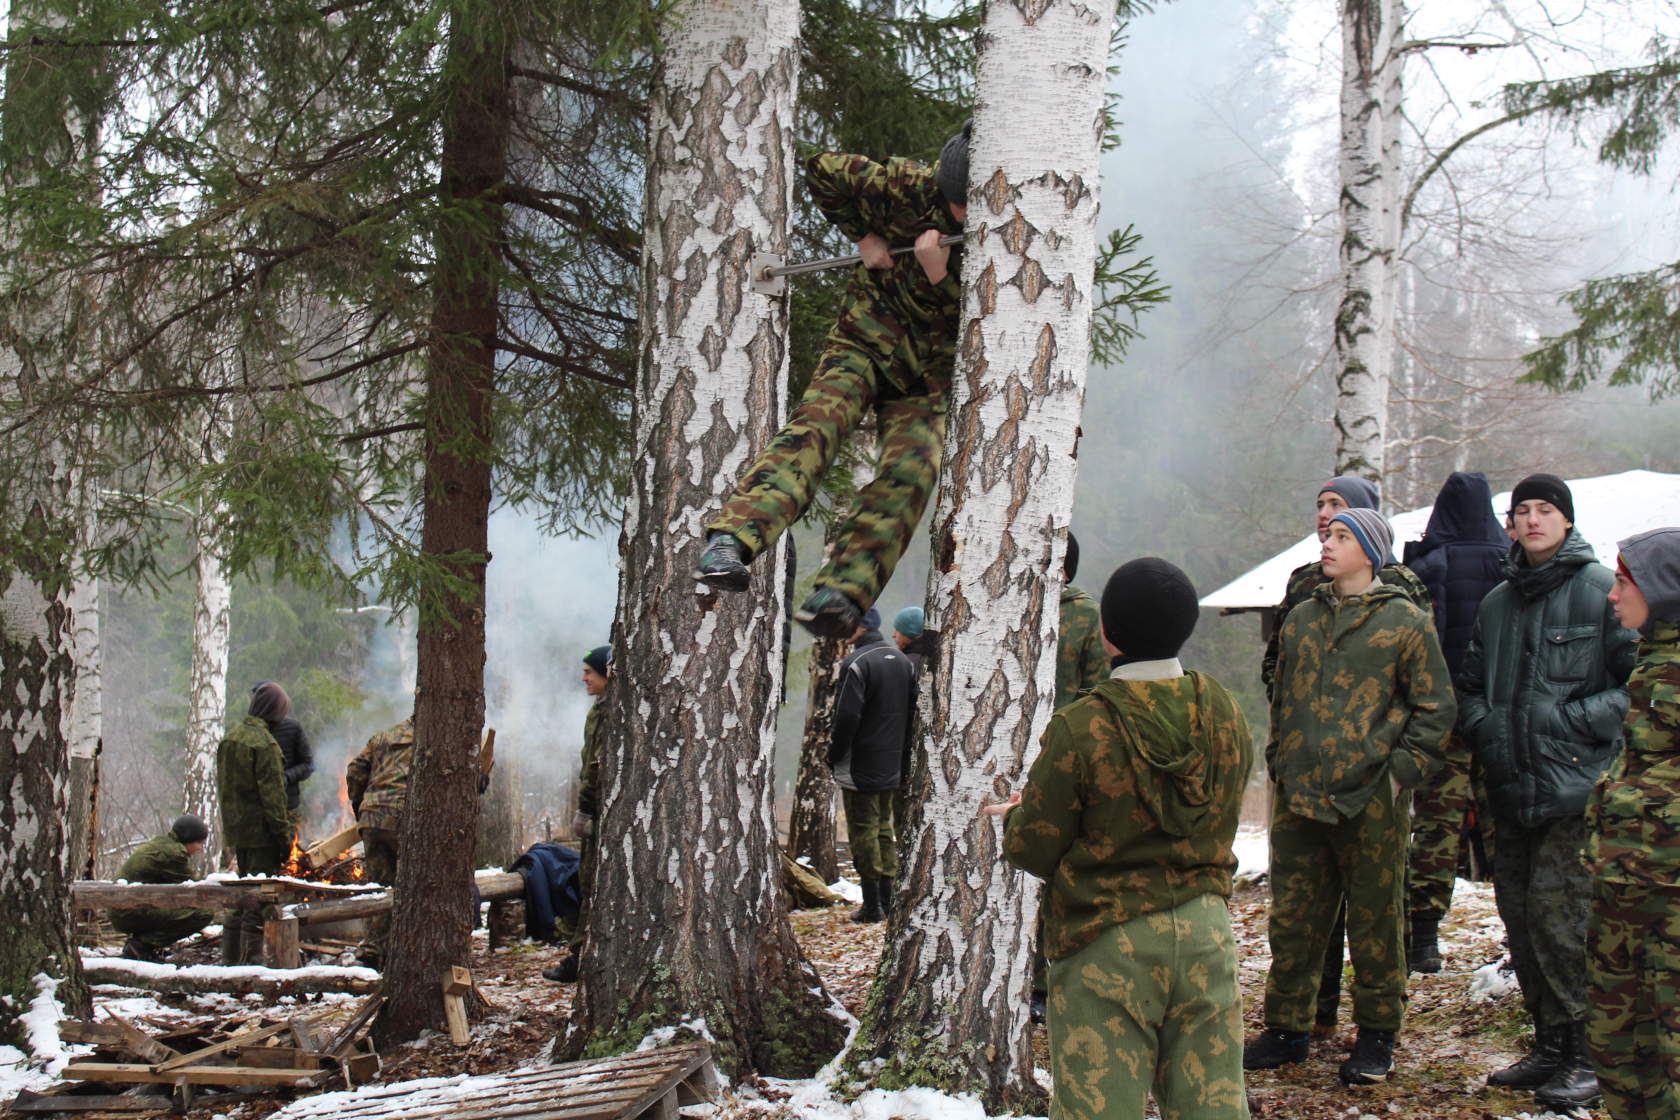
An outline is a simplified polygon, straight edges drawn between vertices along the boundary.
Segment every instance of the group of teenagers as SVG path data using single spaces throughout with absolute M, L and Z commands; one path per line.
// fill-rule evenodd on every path
M 1615 1120 L 1680 1119 L 1680 643 L 1680 528 L 1656 528 L 1621 541 L 1614 571 L 1600 564 L 1574 524 L 1573 494 L 1559 477 L 1533 474 L 1516 485 L 1503 529 L 1481 474 L 1450 478 L 1424 537 L 1399 565 L 1374 486 L 1353 476 L 1333 479 L 1317 494 L 1321 559 L 1294 572 L 1267 660 L 1271 711 L 1261 759 L 1271 780 L 1269 962 L 1261 1030 L 1244 1043 L 1237 946 L 1228 909 L 1239 813 L 1256 752 L 1243 712 L 1221 683 L 1177 659 L 1198 618 L 1197 594 L 1183 571 L 1157 557 L 1130 561 L 1109 578 L 1099 608 L 1109 676 L 1054 714 L 1023 788 L 1000 806 L 1005 859 L 1047 882 L 1043 913 L 1055 1118 L 1141 1117 L 1151 1094 L 1165 1119 L 1233 1120 L 1249 1115 L 1244 1074 L 1305 1061 L 1316 1025 L 1334 1027 L 1337 993 L 1323 977 L 1342 974 L 1342 927 L 1351 956 L 1354 1047 L 1337 1071 L 1344 1086 L 1375 1085 L 1391 1074 L 1410 967 L 1438 970 L 1437 927 L 1449 899 L 1466 810 L 1479 802 L 1489 822 L 1493 887 L 1535 1042 L 1521 1060 L 1487 1075 L 1489 1085 L 1535 1090 L 1537 1105 L 1561 1111 L 1602 1104 Z M 1438 832 L 1453 838 L 1447 860 L 1432 850 Z M 1408 861 L 1420 837 L 1426 859 Z

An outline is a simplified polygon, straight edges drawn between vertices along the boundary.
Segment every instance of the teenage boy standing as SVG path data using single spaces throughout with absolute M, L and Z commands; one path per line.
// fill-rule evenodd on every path
M 1265 1030 L 1244 1048 L 1245 1069 L 1269 1069 L 1306 1058 L 1321 964 L 1338 905 L 1344 897 L 1355 978 L 1353 1001 L 1358 1034 L 1353 1053 L 1338 1071 L 1345 1085 L 1370 1084 L 1387 1078 L 1402 1014 L 1407 972 L 1404 957 L 1404 886 L 1410 791 L 1439 766 L 1457 707 L 1430 615 L 1376 575 L 1389 560 L 1393 531 L 1377 511 L 1354 507 L 1332 516 L 1322 548 L 1323 573 L 1330 580 L 1290 613 L 1281 630 L 1267 765 L 1274 782 L 1270 879 L 1273 895 L 1268 931 L 1273 959 L 1265 997 Z

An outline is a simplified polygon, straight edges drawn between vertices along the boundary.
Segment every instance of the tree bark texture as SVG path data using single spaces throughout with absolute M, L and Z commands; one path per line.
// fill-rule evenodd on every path
M 621 576 L 602 778 L 604 795 L 592 892 L 613 904 L 589 906 L 574 1012 L 555 1053 L 594 1056 L 632 1048 L 656 1027 L 712 1038 L 719 1063 L 733 1076 L 751 1069 L 782 1076 L 808 1076 L 839 1048 L 845 1032 L 791 931 L 781 887 L 773 808 L 774 721 L 783 665 L 783 572 L 780 547 L 757 560 L 748 593 L 697 597 L 692 574 L 705 519 L 777 428 L 785 406 L 787 305 L 751 291 L 750 260 L 755 251 L 785 253 L 791 200 L 792 132 L 798 58 L 798 5 L 790 0 L 697 0 L 676 7 L 652 96 L 633 483 L 620 542 Z
M 1343 72 L 1340 108 L 1341 130 L 1339 146 L 1342 293 L 1336 316 L 1336 474 L 1355 474 L 1382 482 L 1389 393 L 1394 365 L 1401 184 L 1399 164 L 1402 99 L 1402 35 L 1405 13 L 1403 0 L 1342 0 Z
M 204 862 L 211 868 L 221 867 L 223 854 L 216 775 L 216 755 L 224 730 L 227 707 L 227 678 L 230 650 L 230 616 L 231 588 L 217 536 L 217 527 L 226 521 L 227 505 L 218 502 L 199 512 L 193 524 L 196 549 L 193 565 L 195 594 L 186 737 L 186 768 L 184 786 L 184 811 L 198 815 L 210 829 Z M 206 418 L 204 432 L 204 460 L 211 463 L 223 458 L 228 443 L 224 421 L 212 416 Z
M 76 677 L 69 747 L 70 796 L 67 835 L 71 878 L 91 878 L 97 843 L 97 808 L 99 761 L 102 750 L 102 652 L 99 603 L 101 582 L 93 576 L 83 576 L 72 583 L 69 598 L 74 636 Z M 98 523 L 90 516 L 84 524 L 83 541 L 95 540 Z
M 444 65 L 450 102 L 442 138 L 441 187 L 451 211 L 440 220 L 433 277 L 434 301 L 428 352 L 422 552 L 449 572 L 450 586 L 436 589 L 420 611 L 415 717 L 416 745 L 407 810 L 401 831 L 391 934 L 385 963 L 388 998 L 376 1028 L 383 1039 L 406 1040 L 445 1021 L 439 978 L 449 966 L 466 966 L 474 915 L 473 870 L 478 808 L 478 756 L 484 720 L 485 617 L 484 589 L 491 490 L 490 458 L 499 294 L 496 279 L 505 212 L 494 193 L 505 177 L 510 127 L 509 90 L 510 12 L 494 0 L 455 6 Z
M 796 860 L 803 858 L 826 884 L 838 880 L 836 786 L 826 760 L 832 737 L 833 707 L 838 694 L 840 664 L 848 648 L 840 639 L 818 639 L 812 643 L 806 711 L 799 765 L 795 783 L 787 852 Z
M 899 888 L 882 957 L 852 1059 L 884 1058 L 879 1085 L 927 1085 L 977 1092 L 989 1111 L 1043 1103 L 1031 1073 L 1028 990 L 1037 883 L 1002 862 L 1000 826 L 976 811 L 1018 787 L 1052 709 L 1061 567 L 1076 475 L 1077 438 L 1086 375 L 1095 252 L 1102 95 L 1114 3 L 1037 2 L 989 5 L 980 50 L 975 127 L 971 147 L 964 319 L 938 505 L 932 528 L 933 560 L 926 603 L 940 642 L 924 668 L 939 682 L 925 712 L 927 786 L 919 826 L 900 853 L 909 878 Z

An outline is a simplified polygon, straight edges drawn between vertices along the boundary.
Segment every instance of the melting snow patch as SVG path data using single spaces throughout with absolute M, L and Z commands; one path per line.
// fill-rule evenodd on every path
M 1500 999 L 1518 990 L 1518 983 L 1509 957 L 1503 957 L 1476 970 L 1471 977 L 1468 993 L 1472 1002 L 1485 1003 Z
M 842 878 L 828 885 L 828 889 L 848 902 L 859 903 L 863 902 L 863 896 L 861 886 L 848 880 Z
M 987 1114 L 977 1098 L 968 1094 L 954 1095 L 930 1089 L 916 1088 L 889 1091 L 878 1089 L 869 1090 L 850 1103 L 835 1100 L 823 1084 L 809 1082 L 800 1083 L 787 1103 L 790 1110 L 804 1120 L 987 1120 Z
M 703 1017 L 697 1017 L 683 1021 L 678 1025 L 657 1028 L 646 1035 L 635 1048 L 636 1053 L 674 1044 L 679 1031 L 686 1031 L 696 1037 L 709 1042 L 716 1042 L 711 1034 Z

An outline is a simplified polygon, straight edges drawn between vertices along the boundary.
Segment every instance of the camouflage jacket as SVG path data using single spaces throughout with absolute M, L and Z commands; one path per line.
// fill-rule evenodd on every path
M 1251 733 L 1235 701 L 1215 679 L 1194 671 L 1175 678 L 1143 681 L 1109 679 L 1052 717 L 1018 805 L 1005 818 L 1004 856 L 1011 864 L 1047 881 L 1043 947 L 1046 958 L 1061 959 L 1086 945 L 1103 930 L 1145 914 L 1169 909 L 1205 893 L 1229 897 L 1236 860 L 1231 848 L 1253 756 Z
M 600 754 L 604 723 L 604 704 L 598 698 L 591 705 L 586 717 L 581 755 L 581 765 L 578 800 L 578 812 L 593 816 L 598 814 L 600 807 Z
M 1631 704 L 1625 723 L 1625 745 L 1594 790 L 1587 806 L 1588 834 L 1585 857 L 1588 867 L 1599 877 L 1611 882 L 1672 889 L 1680 888 L 1680 623 L 1653 622 L 1650 636 L 1639 643 L 1637 664 L 1627 683 Z
M 1065 707 L 1081 694 L 1093 688 L 1108 676 L 1110 659 L 1103 647 L 1100 629 L 1100 611 L 1096 600 L 1084 590 L 1068 585 L 1061 592 L 1059 608 L 1059 632 L 1057 648 L 1055 710 Z
M 359 822 L 363 827 L 399 830 L 407 798 L 414 751 L 414 725 L 411 717 L 371 737 L 364 749 L 348 764 L 346 776 L 347 792 Z
M 938 285 L 931 282 L 911 252 L 895 257 L 891 269 L 854 268 L 849 282 L 845 304 L 827 342 L 871 353 L 880 372 L 904 393 L 943 399 L 951 382 L 960 309 L 960 254 L 954 246 L 947 275 Z M 833 225 L 855 243 L 871 232 L 881 235 L 891 248 L 911 246 L 921 232 L 934 228 L 947 235 L 963 232 L 942 198 L 932 171 L 911 160 L 894 158 L 881 165 L 861 155 L 823 153 L 806 160 L 806 181 L 813 201 Z
M 1317 587 L 1326 582 L 1321 561 L 1314 561 L 1296 568 L 1290 575 L 1283 600 L 1278 605 L 1275 612 L 1276 630 L 1268 641 L 1263 657 L 1261 675 L 1269 700 L 1274 699 L 1280 633 L 1284 621 L 1293 609 L 1310 598 Z M 1433 604 L 1427 588 L 1420 578 L 1403 564 L 1395 563 L 1384 567 L 1377 575 L 1384 584 L 1398 589 L 1406 598 L 1429 614 L 1433 626 Z
M 1456 700 L 1429 611 L 1412 603 L 1401 589 L 1380 582 L 1365 592 L 1339 600 L 1329 583 L 1320 585 L 1306 602 L 1292 610 L 1280 630 L 1280 650 L 1266 762 L 1282 805 L 1291 813 L 1327 824 L 1355 816 L 1390 777 L 1405 789 L 1415 787 L 1442 762 L 1456 715 Z
M 294 832 L 287 808 L 283 754 L 264 721 L 248 715 L 219 743 L 217 755 L 217 779 L 224 844 L 237 849 L 276 845 L 288 849 Z
M 143 842 L 123 863 L 118 873 L 118 878 L 133 883 L 175 884 L 194 879 L 185 845 L 170 831 Z

